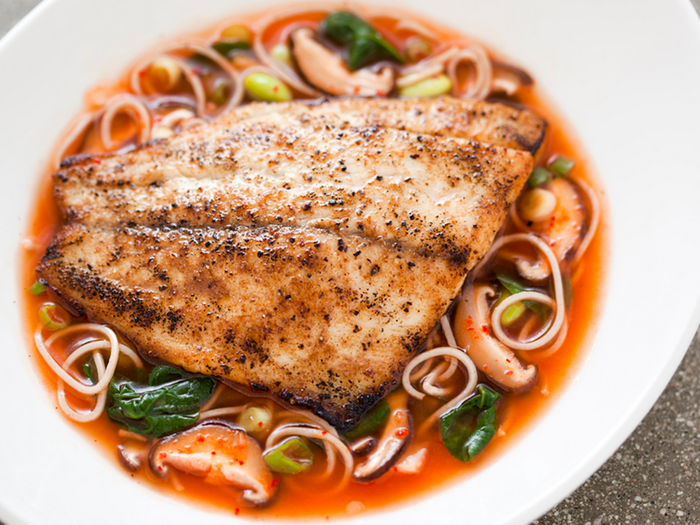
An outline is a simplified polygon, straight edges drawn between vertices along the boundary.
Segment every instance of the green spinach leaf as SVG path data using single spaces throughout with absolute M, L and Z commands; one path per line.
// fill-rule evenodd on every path
M 474 395 L 465 401 L 459 406 L 445 414 L 441 418 L 442 441 L 445 446 L 454 457 L 464 462 L 472 460 L 490 441 L 496 433 L 497 424 L 496 417 L 496 404 L 501 395 L 484 385 L 479 385 Z
M 214 49 L 222 55 L 228 58 L 232 51 L 239 50 L 247 50 L 251 48 L 250 44 L 246 42 L 238 41 L 219 40 L 210 45 Z
M 196 422 L 200 408 L 213 393 L 215 382 L 211 377 L 193 375 L 171 367 L 157 366 L 152 370 L 147 385 L 115 377 L 110 383 L 108 392 L 109 404 L 107 411 L 109 417 L 125 425 L 133 432 L 159 437 L 178 430 Z
M 511 294 L 514 294 L 533 289 L 532 288 L 528 288 L 515 278 L 507 274 L 498 272 L 496 276 L 501 285 Z M 521 302 L 542 320 L 545 321 L 549 314 L 550 308 L 539 302 L 530 300 L 525 300 Z
M 381 34 L 364 21 L 350 13 L 342 11 L 330 13 L 321 24 L 320 32 L 330 39 L 340 44 L 349 45 L 348 68 L 353 71 L 371 63 L 386 59 L 404 63 L 404 59 L 397 49 L 384 39 Z
M 387 420 L 391 412 L 390 406 L 387 401 L 383 400 L 365 414 L 356 426 L 343 434 L 344 438 L 351 441 L 373 433 L 383 427 Z
M 93 356 L 91 356 L 83 366 L 83 372 L 85 376 L 90 382 L 90 383 L 94 385 L 98 383 L 98 376 L 95 362 Z

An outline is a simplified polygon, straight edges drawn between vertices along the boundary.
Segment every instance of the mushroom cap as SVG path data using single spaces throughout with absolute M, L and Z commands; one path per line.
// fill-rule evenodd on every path
M 369 482 L 378 478 L 388 471 L 399 460 L 411 441 L 413 434 L 413 423 L 411 414 L 406 405 L 408 399 L 404 395 L 402 401 L 393 411 L 388 420 L 378 444 L 366 460 L 355 468 L 352 479 L 358 482 Z
M 315 40 L 313 31 L 308 28 L 303 27 L 291 32 L 294 56 L 300 70 L 312 85 L 332 95 L 383 96 L 389 93 L 393 89 L 394 83 L 394 73 L 392 69 L 384 66 L 377 74 L 364 68 L 352 73 L 345 65 L 341 57 L 337 55 Z
M 470 319 L 473 326 L 465 327 L 460 322 L 455 325 L 455 336 L 459 345 L 465 349 L 477 368 L 481 371 L 495 384 L 506 391 L 517 393 L 526 391 L 533 387 L 537 379 L 538 373 L 537 367 L 531 364 L 526 367 L 511 350 L 498 340 L 481 328 L 489 325 L 488 314 L 488 308 L 486 297 L 496 293 L 490 286 L 477 286 L 471 283 L 465 288 L 462 298 L 458 303 L 456 315 L 460 319 Z
M 586 209 L 580 194 L 574 185 L 564 178 L 555 178 L 546 185 L 546 189 L 555 194 L 557 198 L 557 205 L 544 232 L 551 247 L 556 256 L 558 261 L 564 261 L 567 256 L 572 256 L 580 243 L 586 218 Z
M 121 465 L 127 470 L 131 472 L 137 471 L 141 466 L 148 452 L 142 443 L 139 447 L 124 443 L 117 446 L 117 456 Z
M 170 467 L 195 475 L 204 477 L 204 481 L 216 485 L 232 485 L 243 489 L 242 500 L 254 505 L 262 505 L 267 503 L 274 497 L 276 481 L 264 462 L 261 449 L 257 442 L 242 429 L 222 421 L 210 420 L 199 424 L 189 429 L 169 436 L 161 440 L 152 448 L 149 458 L 149 465 L 154 473 L 163 478 L 167 477 Z
M 362 456 L 366 455 L 375 450 L 378 444 L 377 439 L 371 436 L 367 436 L 351 443 L 350 442 L 349 448 L 353 453 Z

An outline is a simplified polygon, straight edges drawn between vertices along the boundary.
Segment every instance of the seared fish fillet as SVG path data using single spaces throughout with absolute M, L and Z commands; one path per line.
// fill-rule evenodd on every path
M 54 176 L 55 198 L 66 220 L 37 268 L 38 277 L 92 319 L 114 326 L 151 359 L 170 362 L 190 371 L 213 375 L 314 411 L 341 430 L 354 426 L 364 412 L 398 383 L 403 368 L 457 295 L 465 276 L 487 250 L 532 169 L 532 156 L 544 138 L 545 122 L 530 112 L 501 105 L 444 98 L 439 100 L 347 100 L 318 103 L 251 104 L 227 114 L 211 124 L 167 139 L 157 140 L 126 154 L 71 157 Z

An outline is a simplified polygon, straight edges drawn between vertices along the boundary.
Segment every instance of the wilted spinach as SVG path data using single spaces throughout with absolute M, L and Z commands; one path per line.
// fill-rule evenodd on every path
M 151 372 L 147 385 L 116 377 L 109 383 L 107 415 L 112 419 L 125 425 L 128 430 L 141 434 L 158 437 L 177 431 L 197 421 L 199 414 L 199 409 L 213 393 L 215 382 L 211 377 L 192 375 L 178 369 L 166 366 L 157 366 Z
M 444 445 L 454 457 L 464 462 L 470 461 L 486 446 L 496 433 L 497 424 L 496 419 L 496 404 L 501 395 L 484 385 L 478 385 L 474 395 L 465 401 L 458 407 L 443 415 L 441 419 L 442 440 Z
M 389 417 L 391 410 L 387 401 L 383 400 L 371 409 L 364 415 L 356 426 L 343 434 L 344 438 L 351 441 L 373 433 L 383 427 Z
M 514 294 L 533 289 L 532 288 L 528 288 L 515 278 L 505 273 L 498 272 L 496 276 L 501 285 L 511 294 Z M 524 300 L 522 303 L 544 321 L 548 317 L 550 308 L 539 302 L 530 300 Z
M 320 32 L 330 39 L 340 44 L 349 45 L 348 68 L 353 71 L 371 63 L 386 59 L 404 63 L 402 55 L 373 28 L 361 19 L 350 13 L 342 11 L 330 13 L 323 21 L 320 28 Z

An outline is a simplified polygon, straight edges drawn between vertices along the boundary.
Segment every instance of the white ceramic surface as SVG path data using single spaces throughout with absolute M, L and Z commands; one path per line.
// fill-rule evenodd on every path
M 481 0 L 401 0 L 401 4 L 478 37 L 528 69 L 574 126 L 603 181 L 612 209 L 612 252 L 607 295 L 594 346 L 566 393 L 527 435 L 489 467 L 471 479 L 420 502 L 385 513 L 356 517 L 351 523 L 525 524 L 549 509 L 590 476 L 626 438 L 653 404 L 682 358 L 700 319 L 700 154 L 700 105 L 696 90 L 700 83 L 700 24 L 689 2 L 680 0 L 589 0 L 585 2 Z M 114 79 L 133 59 L 162 39 L 210 26 L 220 17 L 252 8 L 250 3 L 234 0 L 126 0 L 103 2 L 84 0 L 50 0 L 42 4 L 0 41 L 0 214 L 2 218 L 0 292 L 0 378 L 0 519 L 7 523 L 36 525 L 144 523 L 230 523 L 234 518 L 225 513 L 209 513 L 136 484 L 60 416 L 28 358 L 17 303 L 17 252 L 35 187 L 61 129 L 80 111 L 84 91 L 99 82 Z M 257 0 L 255 9 L 279 3 L 273 0 Z

